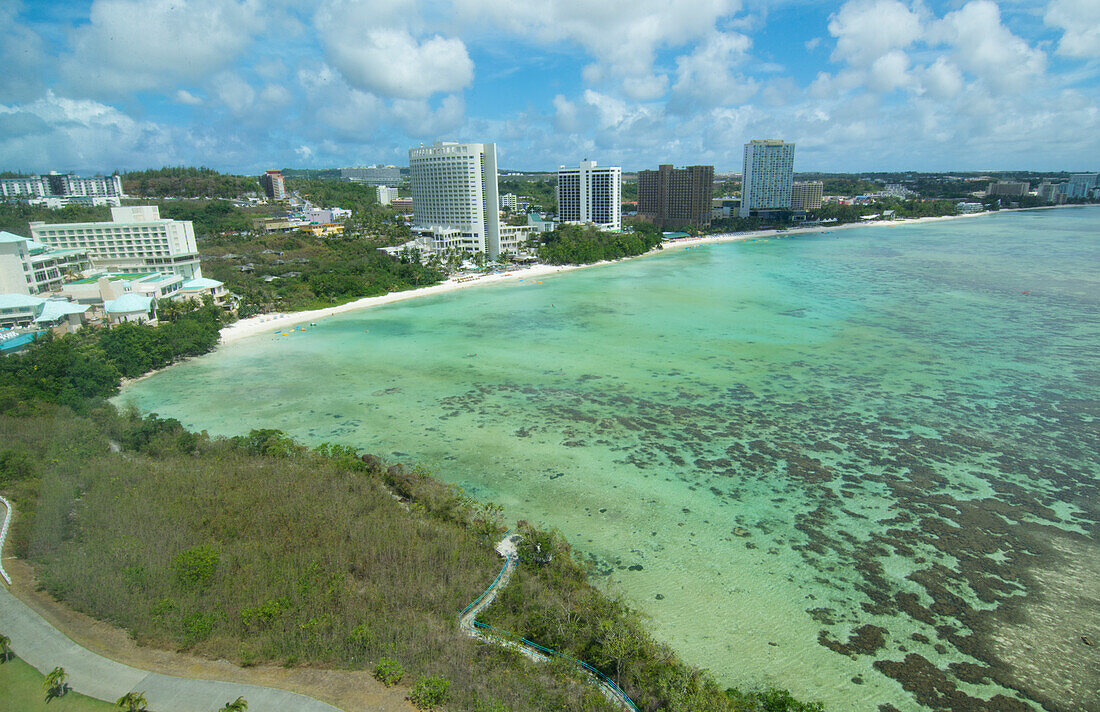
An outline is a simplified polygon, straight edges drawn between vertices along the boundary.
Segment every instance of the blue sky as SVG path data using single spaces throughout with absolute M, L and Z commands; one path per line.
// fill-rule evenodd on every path
M 185 164 L 249 173 L 276 167 L 322 167 L 407 162 L 408 147 L 441 139 L 497 142 L 500 166 L 536 171 L 587 158 L 633 170 L 664 164 L 710 163 L 719 171 L 740 171 L 742 144 L 755 137 L 796 141 L 798 171 L 1100 170 L 1100 0 L 859 0 L 831 3 L 796 0 L 283 0 L 90 0 L 51 2 L 1 0 L 0 170 L 92 172 Z

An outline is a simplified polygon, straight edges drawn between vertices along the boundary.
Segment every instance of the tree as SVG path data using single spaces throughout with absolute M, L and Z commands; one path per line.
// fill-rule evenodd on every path
M 116 701 L 116 705 L 127 710 L 127 712 L 146 712 L 147 701 L 143 692 L 129 692 Z
M 11 649 L 11 643 L 10 638 L 0 633 L 0 662 L 6 662 L 13 657 L 13 653 Z
M 66 683 L 68 676 L 63 667 L 58 666 L 53 669 L 45 678 L 43 682 L 43 688 L 46 693 L 47 700 L 64 696 L 68 692 L 69 687 Z
M 249 706 L 244 697 L 238 697 L 235 701 L 227 702 L 223 708 L 218 712 L 245 712 Z

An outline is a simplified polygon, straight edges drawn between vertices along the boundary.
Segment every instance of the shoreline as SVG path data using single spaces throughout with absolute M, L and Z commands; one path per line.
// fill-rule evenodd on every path
M 661 254 L 662 250 L 654 249 L 645 253 L 617 260 L 573 265 L 536 265 L 516 268 L 508 272 L 474 276 L 466 275 L 450 278 L 438 284 L 371 297 L 364 297 L 338 306 L 304 311 L 256 315 L 236 322 L 221 329 L 219 346 L 245 338 L 296 326 L 328 317 L 406 300 L 447 293 L 458 290 L 490 284 L 500 284 L 512 279 L 527 279 Z M 880 227 L 918 224 L 980 217 L 1002 213 L 1088 206 L 1068 205 L 1057 205 L 943 216 L 821 225 L 677 238 L 663 242 L 661 246 L 689 247 L 771 237 L 822 233 L 876 226 Z M 157 371 L 123 382 L 123 387 L 152 375 Z

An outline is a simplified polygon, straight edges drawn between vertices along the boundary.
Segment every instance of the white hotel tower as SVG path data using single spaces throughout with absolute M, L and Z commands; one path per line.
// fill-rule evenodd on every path
M 744 217 L 770 211 L 785 211 L 791 209 L 791 194 L 793 182 L 793 168 L 795 144 L 777 140 L 753 140 L 745 145 L 741 197 L 739 216 Z
M 560 166 L 558 174 L 557 196 L 559 221 L 568 223 L 583 224 L 592 223 L 601 230 L 621 230 L 621 167 L 598 167 L 596 161 L 584 160 L 576 168 Z
M 456 248 L 472 252 L 484 252 L 495 259 L 501 251 L 496 153 L 495 144 L 438 142 L 431 146 L 409 149 L 410 183 L 413 206 L 413 229 L 421 238 L 430 240 L 433 250 Z

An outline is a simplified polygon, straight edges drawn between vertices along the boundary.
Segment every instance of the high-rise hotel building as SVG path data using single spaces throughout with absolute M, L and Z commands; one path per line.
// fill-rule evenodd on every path
M 771 139 L 765 140 L 751 140 L 744 148 L 742 191 L 739 212 L 740 217 L 790 210 L 793 175 L 795 144 Z
M 823 183 L 820 181 L 807 181 L 803 182 L 794 182 L 792 186 L 791 199 L 791 210 L 796 211 L 806 211 L 817 210 L 821 208 L 823 200 Z
M 712 197 L 714 169 L 712 165 L 700 165 L 677 169 L 668 164 L 660 165 L 658 170 L 643 170 L 638 173 L 638 215 L 660 227 L 673 227 L 688 226 L 705 227 L 709 225 L 712 217 L 711 201 Z
M 267 196 L 274 200 L 285 200 L 287 197 L 285 185 L 285 180 L 280 171 L 274 170 L 269 170 L 259 178 L 261 184 Z
M 30 222 L 32 240 L 52 247 L 86 251 L 94 266 L 124 273 L 171 272 L 189 279 L 202 278 L 199 256 L 192 222 L 160 218 L 157 206 L 112 207 L 112 222 L 69 223 L 47 224 L 43 222 Z
M 414 147 L 409 150 L 410 182 L 413 206 L 413 230 L 435 250 L 454 248 L 472 252 L 484 252 L 495 259 L 501 251 L 501 236 L 495 143 L 470 143 L 438 142 L 431 146 Z
M 557 193 L 558 217 L 561 222 L 579 224 L 591 223 L 602 230 L 621 230 L 621 167 L 599 167 L 596 161 L 581 161 L 577 168 L 561 166 L 558 173 Z

